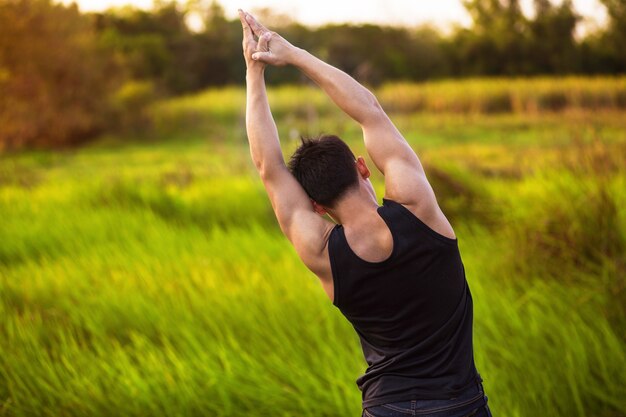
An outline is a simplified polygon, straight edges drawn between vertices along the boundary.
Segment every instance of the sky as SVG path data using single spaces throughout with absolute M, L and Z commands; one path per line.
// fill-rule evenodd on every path
M 430 23 L 444 30 L 455 24 L 468 25 L 471 21 L 460 0 L 354 0 L 350 1 L 322 0 L 219 0 L 229 18 L 235 18 L 238 7 L 251 12 L 255 9 L 268 7 L 279 13 L 288 15 L 297 21 L 311 25 L 318 25 L 329 22 L 336 23 L 345 22 L 360 23 L 367 22 L 381 24 L 395 24 L 412 26 L 426 23 Z M 606 22 L 606 11 L 598 0 L 573 0 L 575 7 L 586 19 L 584 27 L 588 29 Z M 75 0 L 82 11 L 96 11 L 129 4 L 148 9 L 152 4 L 152 0 Z M 532 0 L 521 0 L 524 10 L 530 12 Z M 65 3 L 70 3 L 74 0 L 61 0 Z

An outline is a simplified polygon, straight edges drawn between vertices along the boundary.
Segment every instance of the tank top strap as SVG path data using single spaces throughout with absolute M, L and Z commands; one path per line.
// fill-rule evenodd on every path
M 398 233 L 402 234 L 407 232 L 407 230 L 415 230 L 421 235 L 425 235 L 438 241 L 448 244 L 457 245 L 457 239 L 453 239 L 445 236 L 437 232 L 427 225 L 405 206 L 393 200 L 383 198 L 383 206 L 389 209 L 382 211 L 388 216 L 390 220 L 388 224 L 392 233 Z

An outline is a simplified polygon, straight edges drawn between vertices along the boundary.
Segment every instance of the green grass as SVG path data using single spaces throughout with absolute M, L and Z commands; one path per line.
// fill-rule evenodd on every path
M 356 336 L 280 233 L 245 146 L 242 89 L 226 89 L 159 103 L 154 109 L 156 140 L 141 142 L 108 137 L 88 147 L 62 151 L 32 151 L 0 157 L 0 416 L 133 416 L 156 415 L 181 416 L 355 416 L 360 414 L 360 394 L 353 380 L 365 369 Z M 484 115 L 400 113 L 392 117 L 422 157 L 439 199 L 457 232 L 475 304 L 475 355 L 495 416 L 583 416 L 616 417 L 626 415 L 626 313 L 623 306 L 626 270 L 626 117 L 618 111 L 591 112 L 580 110 L 566 113 Z M 338 133 L 364 154 L 358 129 L 313 90 L 290 87 L 271 92 L 286 153 L 296 147 L 298 135 L 322 131 Z M 374 176 L 375 184 L 382 198 L 381 176 Z

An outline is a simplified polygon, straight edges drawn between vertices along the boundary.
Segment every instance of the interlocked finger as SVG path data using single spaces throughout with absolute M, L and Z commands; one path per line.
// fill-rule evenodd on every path
M 272 36 L 272 33 L 268 31 L 259 37 L 259 40 L 256 48 L 258 52 L 265 52 L 269 51 L 269 42 Z
M 254 34 L 259 37 L 261 37 L 264 33 L 269 32 L 269 30 L 261 24 L 250 14 L 249 13 L 245 13 L 245 17 L 246 21 Z

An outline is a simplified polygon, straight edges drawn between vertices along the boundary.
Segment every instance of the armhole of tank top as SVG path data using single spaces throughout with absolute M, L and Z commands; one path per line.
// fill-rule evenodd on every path
M 447 244 L 454 245 L 458 245 L 458 239 L 453 239 L 445 236 L 437 232 L 430 227 L 421 220 L 405 206 L 393 200 L 383 199 L 384 202 L 388 202 L 392 203 L 392 206 L 398 206 L 398 210 L 411 220 L 412 223 L 416 225 L 428 235 L 438 240 Z
M 339 292 L 340 286 L 337 271 L 336 261 L 335 257 L 336 253 L 336 243 L 337 235 L 340 231 L 338 229 L 339 225 L 336 225 L 331 232 L 329 239 L 329 247 L 328 249 L 330 265 L 331 265 L 331 272 L 333 283 L 333 297 L 332 304 L 339 308 Z

